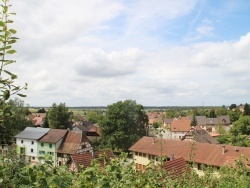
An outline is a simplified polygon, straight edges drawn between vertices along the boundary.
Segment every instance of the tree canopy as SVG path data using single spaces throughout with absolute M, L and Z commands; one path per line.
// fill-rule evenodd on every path
M 66 129 L 70 127 L 70 121 L 69 121 L 71 113 L 69 112 L 68 108 L 65 103 L 61 103 L 58 105 L 55 103 L 53 103 L 52 106 L 47 113 L 46 116 L 44 124 L 45 127 L 48 127 L 58 129 Z
M 120 149 L 125 151 L 134 144 L 137 140 L 146 135 L 147 128 L 148 122 L 148 118 L 144 109 L 142 105 L 136 103 L 136 101 L 130 100 L 126 100 L 124 101 L 120 101 L 111 105 L 107 107 L 106 115 L 100 123 L 102 130 L 102 139 L 104 144 L 114 149 Z

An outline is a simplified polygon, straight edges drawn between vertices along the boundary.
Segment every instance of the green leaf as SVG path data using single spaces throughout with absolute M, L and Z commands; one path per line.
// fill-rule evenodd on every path
M 12 54 L 16 53 L 16 50 L 15 50 L 11 49 L 13 50 L 9 50 L 5 53 Z
M 9 30 L 12 34 L 16 34 L 17 31 L 13 29 L 9 29 Z
M 21 97 L 27 97 L 27 95 L 21 94 L 18 93 L 17 95 Z
M 4 25 L 6 24 L 2 21 L 0 21 L 0 27 L 6 26 Z
M 8 100 L 10 96 L 10 94 L 9 90 L 5 90 L 3 96 L 4 100 Z
M 10 72 L 6 70 L 3 70 L 4 72 L 11 76 L 15 75 Z

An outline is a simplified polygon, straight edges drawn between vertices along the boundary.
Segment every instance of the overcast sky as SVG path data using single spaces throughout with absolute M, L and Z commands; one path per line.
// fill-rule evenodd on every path
M 250 0 L 124 0 L 41 0 L 21 0 L 15 1 L 11 0 L 11 10 L 18 14 L 11 18 L 16 22 L 11 26 L 17 29 L 17 35 L 20 39 L 15 45 L 17 63 L 10 68 L 18 75 L 18 84 L 28 83 L 28 90 L 24 92 L 28 96 L 23 100 L 31 106 L 50 106 L 54 103 L 64 103 L 68 106 L 94 106 L 109 105 L 121 100 L 131 99 L 144 106 L 180 106 L 225 105 L 245 103 L 250 103 L 250 11 Z

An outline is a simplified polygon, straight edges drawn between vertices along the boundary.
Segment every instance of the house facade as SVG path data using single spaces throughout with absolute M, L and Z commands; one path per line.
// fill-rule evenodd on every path
M 171 129 L 170 127 L 171 135 L 171 139 L 181 139 L 191 128 L 191 120 L 187 119 L 174 119 L 171 123 Z
M 58 166 L 57 154 L 57 150 L 62 143 L 63 139 L 67 133 L 68 131 L 69 130 L 57 129 L 51 129 L 49 132 L 40 139 L 38 141 L 38 157 L 44 157 L 47 153 L 47 155 L 51 155 L 52 160 L 54 164 L 54 166 Z M 43 162 L 43 160 L 39 160 L 42 164 Z
M 24 131 L 15 136 L 17 148 L 17 153 L 20 156 L 24 157 L 26 160 L 31 162 L 32 163 L 37 164 L 38 162 L 38 140 L 44 136 L 48 131 L 49 133 L 50 128 L 44 128 L 26 127 Z
M 79 131 L 71 131 L 67 133 L 60 146 L 57 150 L 57 155 L 58 165 L 67 164 L 68 166 L 71 160 L 70 155 L 81 153 L 90 152 L 94 151 L 93 150 L 93 149 L 88 138 L 87 138 L 83 132 Z
M 158 163 L 160 157 L 165 157 L 167 161 L 176 158 L 184 158 L 188 162 L 192 161 L 194 170 L 199 174 L 203 173 L 202 169 L 202 165 L 208 165 L 212 167 L 214 171 L 217 171 L 221 166 L 229 164 L 233 164 L 236 160 L 240 159 L 243 155 L 249 158 L 250 156 L 250 148 L 246 147 L 225 146 L 225 145 L 212 144 L 195 142 L 185 141 L 169 139 L 164 139 L 149 137 L 142 137 L 139 141 L 134 144 L 129 150 L 134 153 L 133 157 L 134 157 L 135 164 L 138 169 L 144 169 L 149 163 L 152 159 L 156 163 Z M 244 161 L 248 166 L 249 161 Z

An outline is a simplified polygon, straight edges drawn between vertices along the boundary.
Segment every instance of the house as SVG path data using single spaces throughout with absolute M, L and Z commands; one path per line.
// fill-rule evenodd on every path
M 224 116 L 219 116 L 216 118 L 206 118 L 206 126 L 203 128 L 209 132 L 214 132 L 218 131 L 216 129 L 218 125 L 222 125 L 226 130 L 229 130 L 230 126 L 230 119 L 228 115 L 222 115 Z
M 57 150 L 61 144 L 64 138 L 68 131 L 69 130 L 57 129 L 50 129 L 43 137 L 38 140 L 38 157 L 42 157 L 46 154 L 51 155 L 54 166 L 57 166 Z M 42 162 L 44 161 L 40 160 L 41 163 L 44 163 Z
M 145 166 L 149 164 L 150 160 L 152 160 L 156 163 L 158 163 L 159 157 L 164 156 L 169 160 L 173 154 L 177 158 L 184 158 L 188 162 L 192 161 L 194 170 L 199 174 L 202 174 L 202 165 L 210 165 L 214 171 L 218 170 L 221 166 L 234 163 L 234 162 L 242 157 L 242 155 L 249 158 L 250 156 L 250 147 L 239 147 L 233 146 L 212 144 L 196 142 L 190 142 L 178 140 L 168 139 L 164 139 L 152 137 L 143 137 L 128 149 L 135 154 L 133 154 L 136 166 L 141 166 L 141 168 L 145 168 Z M 250 165 L 248 160 L 244 160 L 245 165 Z
M 166 128 L 170 129 L 171 125 L 171 124 L 173 120 L 172 118 L 165 118 L 163 123 L 163 127 Z
M 111 150 L 102 150 L 100 151 L 81 153 L 71 155 L 71 160 L 72 158 L 69 169 L 73 171 L 78 171 L 80 167 L 82 168 L 86 168 L 90 166 L 92 160 L 94 159 L 98 159 L 98 161 L 101 167 L 105 166 L 104 165 L 104 163 L 108 163 L 112 160 L 111 159 L 115 158 L 115 156 Z
M 57 150 L 57 156 L 58 164 L 59 166 L 63 164 L 69 164 L 70 162 L 70 155 L 81 153 L 92 152 L 93 150 L 92 146 L 90 144 L 89 140 L 82 131 L 69 131 L 64 138 L 61 145 L 60 146 Z
M 31 127 L 26 127 L 24 130 L 15 136 L 17 148 L 17 154 L 21 155 L 19 156 L 24 156 L 24 158 L 32 163 L 37 164 L 38 162 L 38 140 L 44 136 L 48 131 L 49 133 L 50 128 L 43 128 L 37 127 L 39 128 Z
M 171 129 L 170 127 L 171 134 L 171 138 L 174 139 L 181 139 L 186 133 L 187 132 L 191 129 L 191 120 L 187 119 L 174 119 L 171 124 Z
M 219 142 L 212 137 L 207 131 L 203 129 L 199 126 L 194 126 L 196 127 L 193 127 L 183 136 L 181 140 L 188 141 L 192 141 L 204 143 L 215 144 L 219 144 Z
M 155 122 L 162 124 L 163 122 L 163 113 L 161 112 L 151 112 L 147 113 L 147 114 L 149 122 L 149 125 L 153 125 L 153 123 L 157 123 Z
M 90 141 L 98 140 L 101 135 L 101 130 L 99 126 L 95 124 L 90 123 L 92 122 L 84 121 L 78 121 L 80 122 L 75 122 L 72 126 L 72 130 L 75 131 L 82 131 L 87 137 Z

